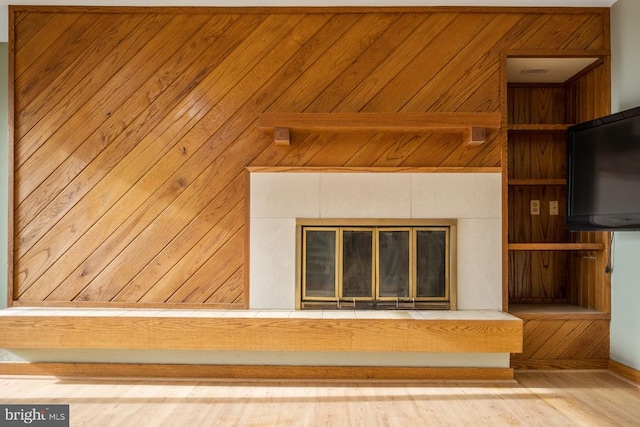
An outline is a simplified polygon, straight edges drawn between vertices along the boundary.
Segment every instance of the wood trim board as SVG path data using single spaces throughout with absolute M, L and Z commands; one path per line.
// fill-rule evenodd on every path
M 8 180 L 7 209 L 8 207 L 7 250 L 8 257 L 7 264 L 7 306 L 12 307 L 14 300 L 14 267 L 15 259 L 14 255 L 15 205 L 15 145 L 14 141 L 15 111 L 15 50 L 11 48 L 15 43 L 15 27 L 9 24 L 9 28 L 8 71 L 8 117 L 7 154 Z M 9 11 L 9 22 L 14 22 L 13 12 Z
M 576 370 L 587 369 L 607 369 L 609 363 L 609 359 L 511 359 L 511 368 L 518 370 L 525 370 L 530 369 L 539 370 L 562 369 L 572 369 Z
M 86 378 L 131 378 L 184 379 L 287 380 L 317 380 L 383 381 L 476 380 L 514 380 L 514 370 L 510 368 L 462 368 L 384 367 L 369 366 L 365 367 L 337 366 L 281 366 L 233 365 L 184 365 L 162 364 L 102 364 L 80 363 L 0 363 L 0 375 L 17 375 Z
M 501 167 L 350 167 L 328 166 L 248 166 L 247 169 L 250 173 L 271 172 L 285 172 L 308 173 L 360 173 L 365 172 L 388 173 L 501 173 Z
M 640 371 L 619 362 L 613 360 L 609 360 L 609 364 L 608 366 L 610 370 L 636 383 L 640 384 Z
M 215 12 L 230 13 L 298 13 L 302 11 L 306 13 L 395 13 L 399 12 L 414 13 L 449 13 L 453 12 L 466 13 L 509 13 L 520 14 L 524 13 L 573 14 L 582 14 L 587 10 L 591 13 L 609 15 L 609 8 L 599 7 L 504 7 L 478 6 L 404 6 L 398 7 L 388 6 L 372 7 L 354 6 L 338 7 L 334 6 L 296 7 L 261 7 L 257 6 L 239 7 L 173 6 L 57 6 L 28 5 L 9 5 L 10 10 L 18 12 L 52 12 L 85 13 L 189 13 Z

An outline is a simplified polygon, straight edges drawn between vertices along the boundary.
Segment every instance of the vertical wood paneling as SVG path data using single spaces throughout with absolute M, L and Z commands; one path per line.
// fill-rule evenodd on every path
M 14 299 L 20 304 L 95 303 L 241 307 L 246 302 L 244 268 L 246 227 L 244 177 L 245 166 L 412 166 L 499 167 L 504 133 L 490 132 L 483 147 L 460 146 L 458 135 L 344 134 L 297 135 L 291 148 L 276 147 L 259 131 L 256 122 L 261 112 L 402 111 L 500 111 L 500 52 L 522 48 L 547 50 L 606 49 L 602 9 L 568 13 L 519 13 L 497 9 L 461 13 L 453 9 L 362 9 L 344 13 L 335 9 L 304 10 L 115 9 L 18 7 L 11 13 L 13 30 L 15 193 Z M 532 170 L 541 175 L 562 173 L 537 160 L 551 147 L 533 142 L 528 153 L 515 153 L 516 158 L 533 154 Z M 552 257 L 520 261 L 524 269 L 555 262 Z M 545 285 L 530 295 L 543 296 L 558 292 Z M 545 224 L 538 226 L 542 237 L 548 238 Z M 581 116 L 596 112 L 576 111 Z

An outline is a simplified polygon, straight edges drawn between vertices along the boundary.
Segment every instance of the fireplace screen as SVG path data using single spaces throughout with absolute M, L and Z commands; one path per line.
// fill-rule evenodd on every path
M 425 308 L 455 309 L 455 288 L 452 284 L 454 255 L 455 222 L 449 221 L 430 224 L 392 224 L 387 221 L 335 225 L 327 220 L 321 224 L 298 220 L 299 293 L 299 308 L 329 309 L 378 308 L 398 309 Z

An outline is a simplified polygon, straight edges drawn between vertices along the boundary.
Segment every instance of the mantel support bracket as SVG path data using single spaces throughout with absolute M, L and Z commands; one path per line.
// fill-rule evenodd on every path
M 275 127 L 273 132 L 274 144 L 281 146 L 286 146 L 290 145 L 290 129 L 287 127 Z

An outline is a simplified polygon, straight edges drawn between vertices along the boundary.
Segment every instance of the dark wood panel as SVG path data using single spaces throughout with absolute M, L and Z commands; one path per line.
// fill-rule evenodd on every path
M 570 254 L 565 251 L 509 251 L 509 258 L 510 267 L 509 286 L 510 301 L 515 304 L 522 303 L 566 303 L 568 299 L 568 261 Z
M 566 179 L 566 132 L 539 132 L 517 133 L 511 132 L 509 138 L 509 179 Z
M 564 186 L 510 186 L 509 191 L 509 243 L 558 243 L 569 242 L 571 235 L 565 228 L 566 196 Z M 538 215 L 531 214 L 531 200 L 537 200 L 540 204 L 540 211 Z M 559 215 L 551 215 L 550 202 L 559 202 Z
M 533 86 L 518 86 L 510 87 L 508 93 L 508 117 L 509 123 L 518 124 L 549 124 L 566 123 L 566 107 L 565 90 L 563 86 L 558 87 L 550 86 L 548 87 L 531 85 Z
M 15 198 L 14 297 L 19 304 L 112 304 L 242 306 L 244 301 L 245 226 L 243 177 L 245 166 L 330 167 L 450 167 L 455 168 L 500 167 L 504 132 L 489 131 L 486 143 L 478 147 L 461 146 L 459 134 L 300 134 L 291 148 L 276 147 L 258 130 L 257 119 L 262 112 L 500 112 L 500 53 L 515 49 L 556 50 L 606 49 L 604 9 L 550 11 L 525 9 L 369 9 L 220 9 L 58 8 L 22 7 L 11 13 L 14 36 L 12 50 L 15 99 Z M 527 153 L 513 154 L 518 158 L 531 156 L 532 177 L 561 174 L 540 159 L 557 146 L 531 140 Z M 563 113 L 551 107 L 558 99 L 554 91 L 545 92 L 537 106 L 538 122 L 557 121 Z M 597 74 L 572 83 L 576 91 L 603 78 Z M 582 117 L 600 111 L 576 104 L 572 113 Z M 550 238 L 546 223 L 532 227 L 544 238 Z M 544 295 L 550 291 L 545 286 L 533 294 Z M 545 265 L 542 261 L 528 261 L 530 266 Z M 560 197 L 546 192 L 539 197 Z
M 610 58 L 603 58 L 602 65 L 596 67 L 576 80 L 569 83 L 568 92 L 573 102 L 569 104 L 569 118 L 573 122 L 577 123 L 597 118 L 609 114 L 610 110 L 610 85 L 602 84 L 603 81 L 608 81 L 610 74 Z

